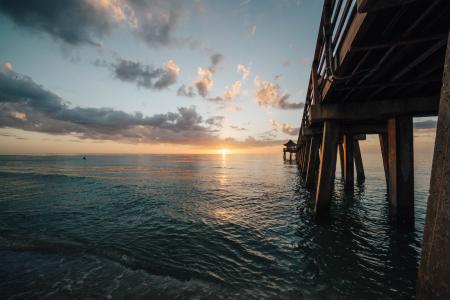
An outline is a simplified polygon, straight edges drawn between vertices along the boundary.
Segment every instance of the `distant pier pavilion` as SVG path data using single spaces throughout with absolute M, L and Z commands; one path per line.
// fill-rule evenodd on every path
M 288 142 L 284 144 L 283 153 L 283 160 L 286 160 L 286 153 L 289 153 L 289 161 L 292 161 L 292 154 L 294 154 L 296 161 L 297 159 L 297 154 L 298 150 L 297 148 L 297 144 L 291 140 L 288 141 Z

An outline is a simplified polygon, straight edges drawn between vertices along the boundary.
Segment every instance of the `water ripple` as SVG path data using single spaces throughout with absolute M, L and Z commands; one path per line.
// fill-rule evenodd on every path
M 355 185 L 353 193 L 345 192 L 340 177 L 336 177 L 330 219 L 325 224 L 317 224 L 313 217 L 313 195 L 306 189 L 295 165 L 283 163 L 278 156 L 227 156 L 181 156 L 92 156 L 85 161 L 73 156 L 31 157 L 0 157 L 0 288 L 5 298 L 171 298 L 175 299 L 284 298 L 386 298 L 413 297 L 425 211 L 428 185 L 427 160 L 417 167 L 420 171 L 416 178 L 416 232 L 407 234 L 396 231 L 388 222 L 388 203 L 381 164 L 366 164 L 366 181 Z

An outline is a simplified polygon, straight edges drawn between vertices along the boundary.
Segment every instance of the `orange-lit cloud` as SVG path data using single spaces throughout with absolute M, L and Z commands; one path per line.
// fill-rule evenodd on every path
M 7 62 L 3 64 L 3 66 L 4 70 L 8 71 L 12 71 L 13 69 L 12 64 Z
M 245 81 L 247 80 L 250 75 L 251 71 L 251 69 L 250 68 L 246 68 L 243 64 L 238 64 L 237 67 L 237 73 L 242 72 L 242 80 Z
M 273 83 L 269 81 L 262 81 L 257 76 L 254 80 L 255 91 L 255 99 L 258 105 L 265 107 L 272 107 L 282 109 L 298 109 L 303 107 L 303 103 L 301 102 L 296 103 L 289 100 L 290 94 L 286 92 L 282 92 L 280 87 L 277 83 Z

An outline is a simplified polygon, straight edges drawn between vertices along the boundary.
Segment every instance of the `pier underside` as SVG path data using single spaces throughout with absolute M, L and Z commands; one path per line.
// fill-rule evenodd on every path
M 337 159 L 339 153 L 344 189 L 352 191 L 355 179 L 363 181 L 365 177 L 359 142 L 368 134 L 378 134 L 386 179 L 391 221 L 396 226 L 409 230 L 414 230 L 414 172 L 413 117 L 439 116 L 423 250 L 419 279 L 418 297 L 422 299 L 441 298 L 450 299 L 450 165 L 449 161 L 450 153 L 449 56 L 450 0 L 398 0 L 388 1 L 366 0 L 325 0 L 297 146 L 298 152 L 301 156 L 297 162 L 307 185 L 315 194 L 315 213 L 318 218 L 326 217 L 329 211 Z

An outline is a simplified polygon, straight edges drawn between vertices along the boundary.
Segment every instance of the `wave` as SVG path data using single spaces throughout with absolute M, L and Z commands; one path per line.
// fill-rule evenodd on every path
M 218 283 L 220 277 L 210 271 L 204 274 L 208 279 L 196 277 L 182 278 L 175 274 L 156 272 L 143 267 L 129 255 L 109 250 L 94 249 L 81 243 L 65 241 L 23 240 L 17 237 L 6 237 L 0 234 L 0 275 L 2 269 L 7 269 L 9 264 L 22 271 L 9 278 L 2 276 L 4 280 L 0 285 L 0 289 L 5 286 L 9 288 L 3 289 L 2 294 L 5 298 L 28 294 L 32 298 L 41 297 L 64 298 L 68 296 L 75 298 L 97 297 L 102 294 L 102 298 L 149 298 L 182 299 L 188 298 L 203 299 L 234 299 L 238 297 L 242 299 L 263 298 L 269 296 L 273 297 L 277 294 L 259 291 L 256 287 L 242 290 L 231 287 L 224 283 Z M 10 283 L 16 281 L 18 275 L 24 283 L 15 289 L 15 285 Z M 217 277 L 216 281 L 211 279 Z
M 57 173 L 47 173 L 43 172 L 43 173 L 38 172 L 22 171 L 16 170 L 14 171 L 10 170 L 6 171 L 4 170 L 0 170 L 0 176 L 9 177 L 39 177 L 51 179 L 56 178 L 66 178 L 70 179 L 74 178 L 79 179 L 88 179 L 89 177 L 78 175 L 59 174 Z

